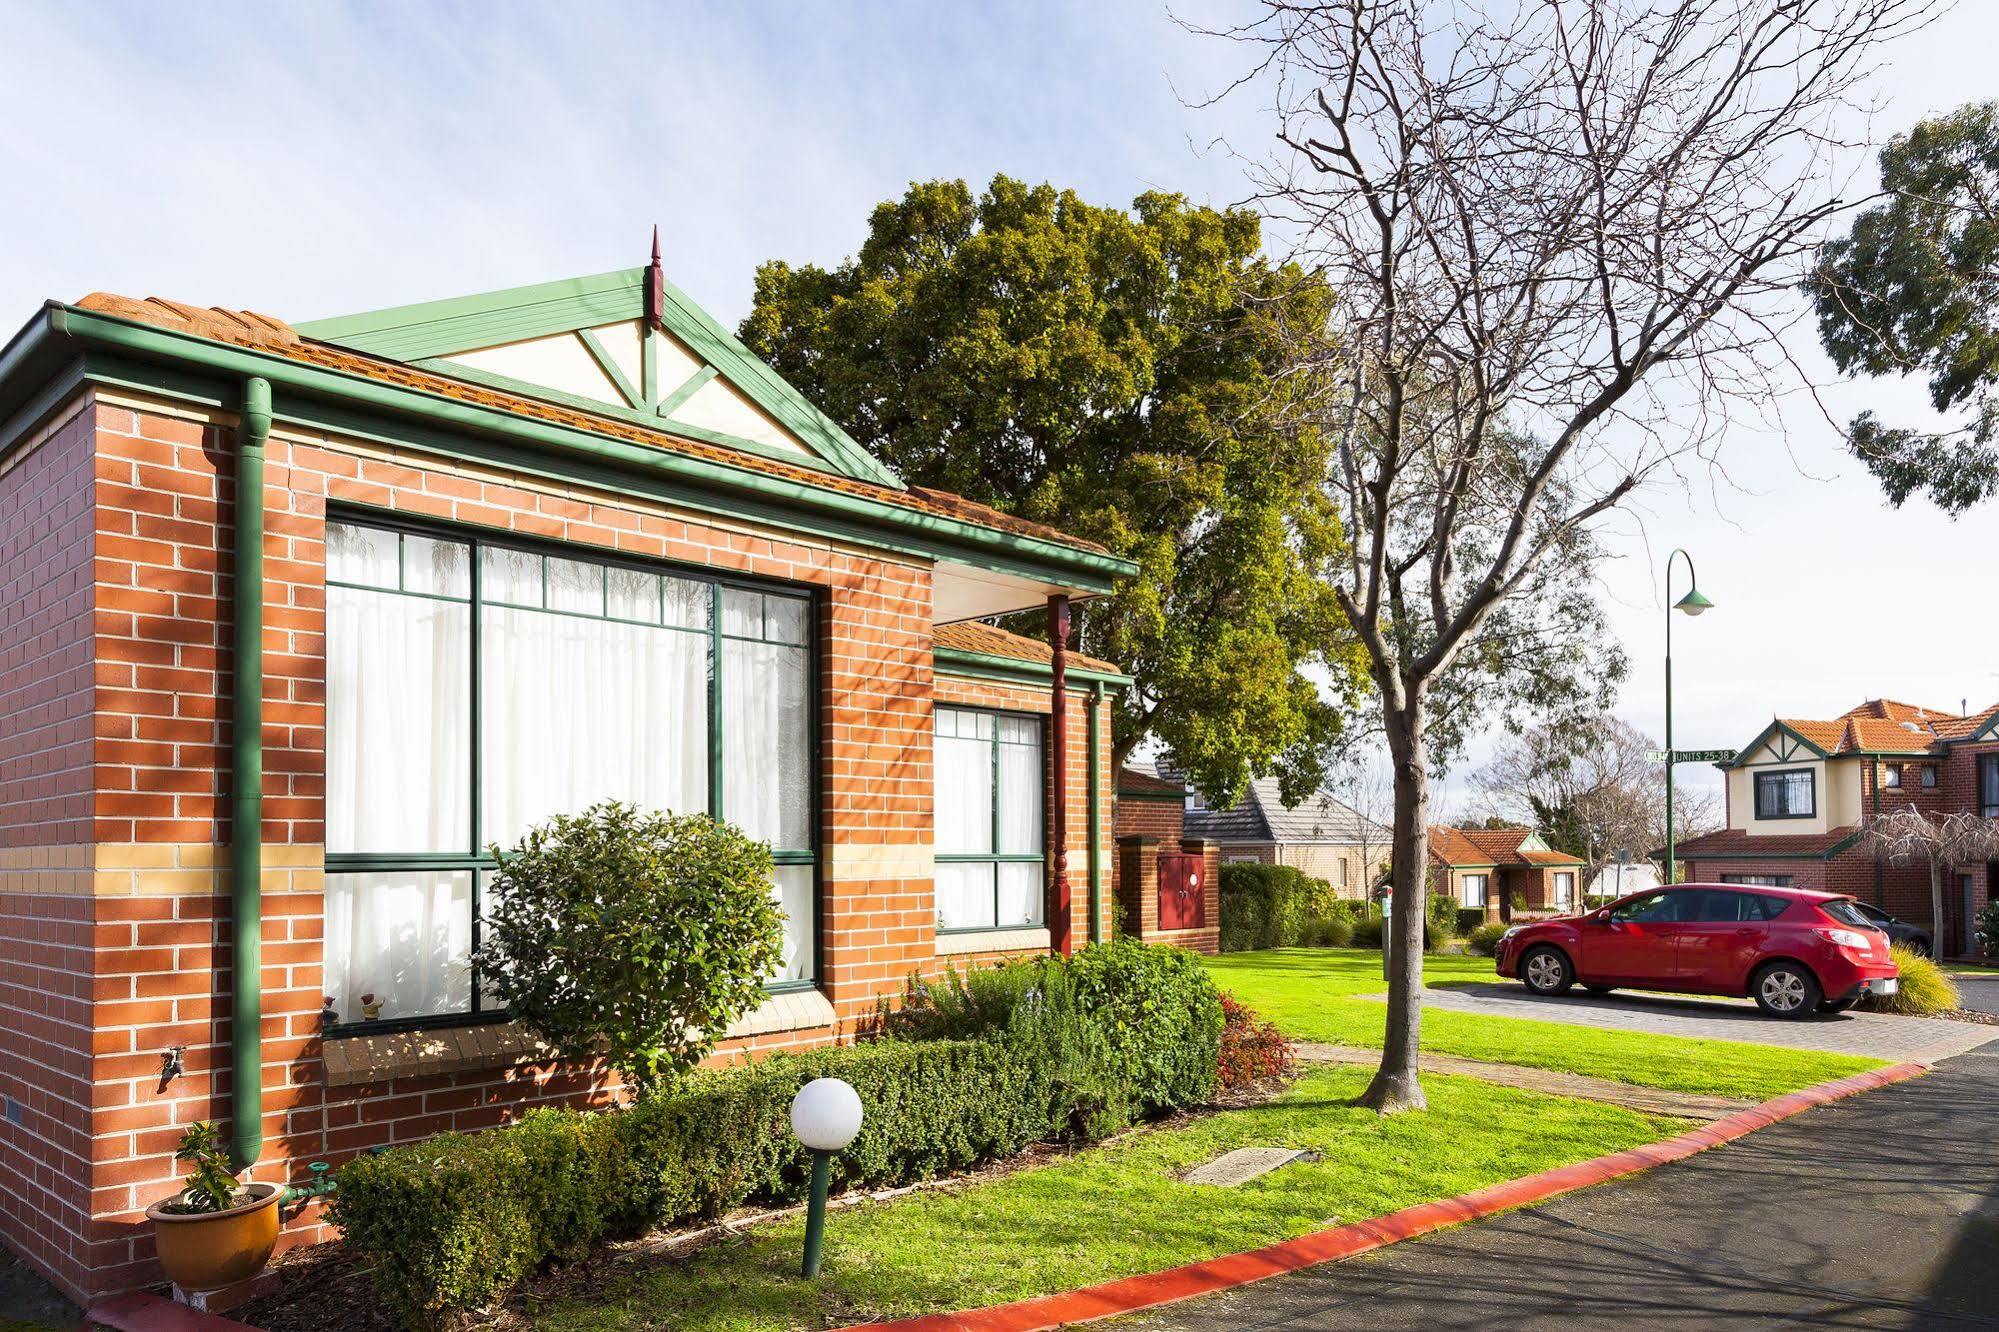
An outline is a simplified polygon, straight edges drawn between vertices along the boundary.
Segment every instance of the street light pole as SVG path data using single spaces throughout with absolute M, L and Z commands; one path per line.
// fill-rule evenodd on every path
M 1669 555 L 1664 579 L 1667 602 L 1665 636 L 1665 673 L 1666 853 L 1664 872 L 1665 883 L 1670 886 L 1676 879 L 1675 781 L 1676 755 L 1673 732 L 1673 675 L 1671 642 L 1672 612 L 1676 610 L 1695 617 L 1712 607 L 1713 603 L 1698 591 L 1693 561 L 1685 549 L 1675 548 Z M 1676 603 L 1671 600 L 1671 584 L 1674 557 L 1685 558 L 1689 577 L 1689 592 Z

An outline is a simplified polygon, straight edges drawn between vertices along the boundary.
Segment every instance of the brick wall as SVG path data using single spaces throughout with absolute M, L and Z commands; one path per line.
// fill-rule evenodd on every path
M 92 864 L 92 460 L 90 405 L 83 401 L 0 461 L 0 1239 L 70 1290 L 81 1288 L 92 1261 L 87 1246 L 91 1142 Z
M 39 618 L 0 641 L 0 704 L 47 721 L 38 737 L 0 755 L 69 776 L 6 811 L 0 841 L 4 853 L 81 857 L 67 896 L 8 895 L 0 909 L 0 949 L 70 950 L 25 986 L 0 986 L 0 1002 L 38 1010 L 34 1021 L 9 1021 L 0 1041 L 38 1040 L 45 1012 L 68 1026 L 49 1052 L 8 1044 L 0 1085 L 32 1093 L 26 1126 L 0 1125 L 1 1164 L 4 1235 L 78 1299 L 157 1279 L 142 1208 L 177 1186 L 171 1149 L 188 1122 L 229 1117 L 228 728 L 233 422 L 136 400 L 102 399 L 0 480 L 0 577 L 36 592 Z M 614 1085 L 600 1069 L 537 1061 L 529 1051 L 483 1067 L 454 1036 L 414 1043 L 438 1057 L 369 1081 L 329 1081 L 319 1033 L 324 913 L 325 653 L 324 522 L 333 502 L 817 586 L 823 593 L 821 702 L 822 874 L 820 985 L 836 1020 L 729 1041 L 723 1058 L 835 1039 L 914 973 L 939 971 L 931 874 L 932 699 L 1047 714 L 1046 688 L 933 677 L 928 565 L 704 517 L 661 505 L 280 426 L 268 445 L 266 494 L 263 1014 L 264 1151 L 253 1178 L 291 1180 L 306 1160 L 340 1161 L 366 1148 L 501 1123 L 538 1104 L 602 1101 Z M 1070 872 L 1076 944 L 1088 939 L 1087 695 L 1068 696 Z M 316 1203 L 289 1224 L 286 1245 L 322 1236 Z M 184 1045 L 185 1075 L 160 1086 L 161 1053 Z M 65 1083 L 28 1088 L 19 1069 L 60 1065 Z M 1111 807 L 1103 805 L 1104 923 L 1108 931 Z M 1104 702 L 1098 783 L 1109 791 L 1109 701 Z M 30 640 L 36 652 L 33 696 L 18 693 Z

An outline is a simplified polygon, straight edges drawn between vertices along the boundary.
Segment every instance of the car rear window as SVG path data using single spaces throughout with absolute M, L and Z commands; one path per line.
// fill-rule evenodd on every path
M 1818 903 L 1821 911 L 1836 921 L 1869 929 L 1878 929 L 1878 925 L 1866 915 L 1853 899 L 1832 899 Z

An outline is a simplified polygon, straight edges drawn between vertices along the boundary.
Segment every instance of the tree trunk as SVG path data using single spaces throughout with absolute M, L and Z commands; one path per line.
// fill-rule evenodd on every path
M 1933 957 L 1940 959 L 1945 955 L 1946 940 L 1944 910 L 1944 889 L 1945 867 L 1940 858 L 1932 856 L 1930 864 L 1932 907 L 1932 928 L 1931 953 Z
M 1392 937 L 1387 1022 L 1381 1065 L 1360 1103 L 1383 1114 L 1427 1108 L 1419 1077 L 1420 1005 L 1422 994 L 1423 933 L 1428 891 L 1427 827 L 1428 817 L 1427 758 L 1421 692 L 1411 690 L 1399 710 L 1384 700 L 1384 713 L 1393 768 L 1394 810 L 1391 850 L 1392 876 L 1392 917 L 1386 926 Z

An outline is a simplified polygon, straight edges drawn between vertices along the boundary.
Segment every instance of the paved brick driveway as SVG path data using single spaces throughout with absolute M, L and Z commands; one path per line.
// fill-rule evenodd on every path
M 1578 991 L 1556 998 L 1539 998 L 1518 983 L 1428 987 L 1423 1001 L 1426 1007 L 1668 1035 L 1740 1041 L 1886 1059 L 1929 1063 L 1963 1053 L 1994 1038 L 1995 1028 L 1956 1021 L 1857 1012 L 1793 1020 L 1765 1017 L 1751 1001 L 1624 993 L 1598 997 Z

